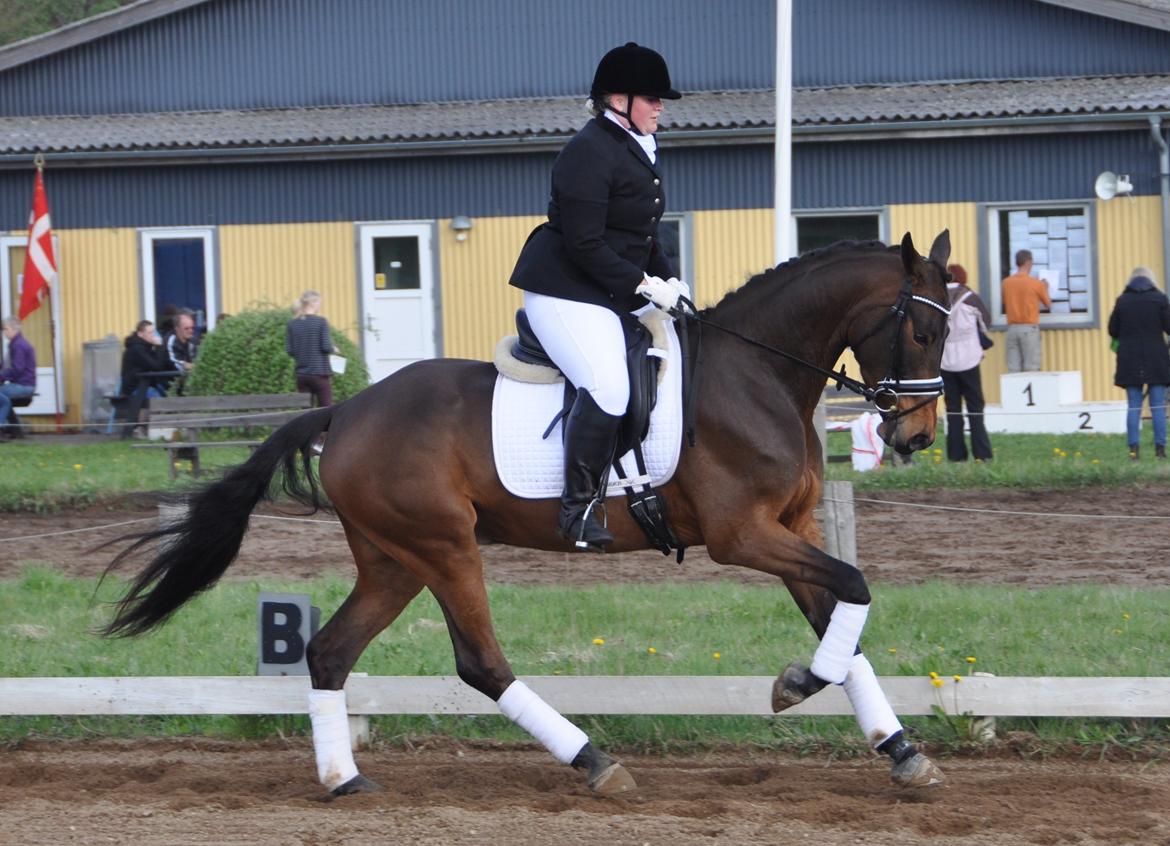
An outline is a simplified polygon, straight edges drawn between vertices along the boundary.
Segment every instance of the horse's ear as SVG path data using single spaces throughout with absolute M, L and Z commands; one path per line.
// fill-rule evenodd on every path
M 910 232 L 906 232 L 901 243 L 901 256 L 904 268 L 907 275 L 913 274 L 914 268 L 920 257 L 914 246 Z
M 951 248 L 949 233 L 949 229 L 944 229 L 936 238 L 933 243 L 930 252 L 930 257 L 932 261 L 942 268 L 946 268 L 950 256 Z

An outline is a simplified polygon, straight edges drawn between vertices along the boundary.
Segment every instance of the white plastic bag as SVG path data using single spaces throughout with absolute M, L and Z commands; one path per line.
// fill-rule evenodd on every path
M 346 373 L 347 359 L 339 354 L 330 354 L 329 359 L 331 369 L 334 374 L 339 375 Z

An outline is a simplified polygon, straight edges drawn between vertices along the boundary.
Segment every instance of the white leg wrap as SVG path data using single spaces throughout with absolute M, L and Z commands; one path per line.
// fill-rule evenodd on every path
M 878 682 L 871 664 L 863 654 L 856 654 L 853 661 L 843 686 L 846 694 L 850 701 L 862 732 L 872 746 L 876 747 L 903 728 L 888 702 Z
M 312 689 L 309 694 L 309 708 L 318 776 L 322 784 L 331 790 L 345 783 L 359 774 L 351 750 L 345 690 L 333 691 Z
M 830 622 L 818 648 L 815 653 L 810 668 L 815 675 L 829 683 L 840 684 L 844 682 L 849 671 L 860 636 L 865 624 L 869 609 L 869 605 L 852 604 L 838 601 L 831 615 Z
M 570 764 L 588 741 L 587 735 L 546 703 L 521 681 L 515 680 L 500 697 L 497 703 L 502 713 L 541 742 L 560 763 Z

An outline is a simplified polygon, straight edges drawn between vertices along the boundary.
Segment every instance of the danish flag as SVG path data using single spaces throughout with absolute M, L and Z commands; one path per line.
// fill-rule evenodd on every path
M 18 317 L 22 320 L 37 309 L 56 284 L 58 276 L 53 247 L 49 209 L 41 171 L 38 167 L 35 179 L 34 192 L 29 225 L 29 234 L 23 274 L 23 286 Z

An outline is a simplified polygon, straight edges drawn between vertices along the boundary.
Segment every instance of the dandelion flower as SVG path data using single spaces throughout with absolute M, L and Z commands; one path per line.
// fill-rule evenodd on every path
M 969 664 L 973 664 L 977 662 L 977 659 L 973 656 L 967 656 L 965 661 Z
M 647 653 L 652 655 L 657 653 L 657 651 L 655 647 L 651 646 L 647 648 Z
M 938 679 L 939 677 L 938 673 L 934 671 L 930 671 L 929 676 L 932 679 Z
M 1091 464 L 1096 465 L 1100 463 L 1099 460 L 1100 459 L 1092 459 L 1091 462 Z
M 1120 635 L 1123 633 L 1121 629 L 1116 628 L 1112 630 L 1112 634 L 1116 635 Z
M 719 660 L 721 657 L 721 653 L 717 651 L 712 653 L 712 656 L 714 660 Z
M 597 637 L 592 640 L 592 644 L 600 646 L 605 644 L 604 638 Z
M 897 653 L 897 649 L 895 647 L 891 647 L 886 651 L 891 654 L 895 654 Z
M 1131 619 L 1131 615 L 1127 612 L 1123 612 L 1122 617 L 1123 621 L 1128 621 Z
M 83 465 L 78 463 L 77 464 L 73 464 L 73 469 L 80 471 L 82 468 L 83 470 Z
M 952 677 L 954 682 L 956 683 L 960 683 L 962 679 L 963 678 L 959 675 L 957 674 Z
M 931 679 L 931 683 L 935 688 L 940 688 L 944 685 L 944 680 L 936 677 Z

